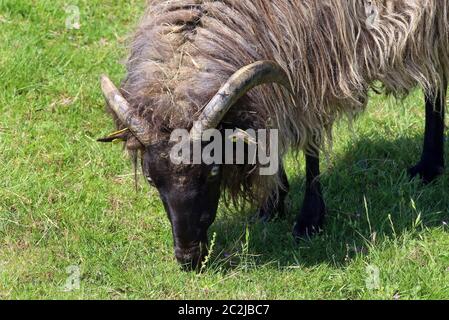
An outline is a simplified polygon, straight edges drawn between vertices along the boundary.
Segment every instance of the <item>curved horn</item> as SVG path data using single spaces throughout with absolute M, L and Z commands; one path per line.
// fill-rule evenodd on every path
M 148 145 L 151 143 L 149 137 L 149 129 L 148 125 L 146 121 L 136 114 L 135 110 L 131 108 L 129 104 L 112 82 L 107 76 L 103 75 L 101 77 L 101 87 L 105 98 L 108 104 L 117 116 L 120 121 L 125 124 L 134 136 L 144 145 Z
M 202 133 L 206 130 L 216 128 L 229 110 L 236 102 L 250 90 L 259 85 L 270 83 L 277 83 L 283 86 L 292 92 L 288 77 L 284 70 L 276 63 L 272 61 L 259 61 L 242 68 L 232 75 L 229 80 L 225 83 L 204 109 L 198 121 L 194 123 L 190 133 L 191 139 L 201 139 Z

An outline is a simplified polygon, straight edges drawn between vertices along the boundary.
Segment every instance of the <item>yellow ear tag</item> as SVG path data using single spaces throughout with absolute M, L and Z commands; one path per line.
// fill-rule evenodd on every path
M 98 140 L 98 141 L 103 142 L 109 142 L 116 143 L 121 142 L 127 140 L 125 139 L 126 135 L 125 134 L 130 130 L 127 128 L 111 133 L 106 137 Z
M 108 134 L 108 138 L 112 138 L 112 137 L 120 135 L 128 131 L 130 129 L 126 128 L 112 133 L 109 135 Z

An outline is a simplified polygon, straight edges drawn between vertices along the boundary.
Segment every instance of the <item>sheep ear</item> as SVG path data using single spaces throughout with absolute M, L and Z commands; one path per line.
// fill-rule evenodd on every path
M 127 128 L 122 130 L 114 132 L 107 136 L 103 138 L 97 139 L 98 142 L 107 143 L 109 143 L 117 141 L 126 141 L 128 137 L 129 133 L 129 129 Z
M 243 141 L 246 144 L 251 145 L 255 145 L 258 143 L 257 142 L 254 137 L 249 134 L 245 131 L 241 129 L 237 129 L 237 132 L 234 133 L 227 138 L 234 143 L 235 143 L 239 141 Z
M 144 150 L 145 148 L 145 147 L 138 139 L 131 135 L 131 136 L 128 137 L 126 141 L 126 149 L 130 151 Z

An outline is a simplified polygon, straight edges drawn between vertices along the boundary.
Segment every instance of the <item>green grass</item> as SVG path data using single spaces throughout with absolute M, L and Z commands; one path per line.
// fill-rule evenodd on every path
M 418 92 L 402 103 L 380 97 L 374 97 L 367 112 L 357 120 L 352 132 L 344 122 L 335 131 L 335 147 L 330 159 L 323 160 L 323 185 L 329 213 L 324 234 L 295 246 L 290 234 L 295 214 L 299 210 L 304 184 L 304 167 L 289 160 L 287 168 L 293 187 L 291 194 L 291 213 L 286 221 L 276 221 L 269 224 L 251 223 L 251 213 L 236 213 L 222 208 L 210 234 L 215 234 L 214 249 L 209 264 L 202 274 L 181 272 L 174 259 L 170 226 L 156 193 L 142 182 L 135 192 L 132 167 L 119 145 L 98 145 L 94 139 L 112 131 L 112 120 L 104 112 L 104 104 L 98 85 L 98 76 L 105 71 L 117 82 L 124 76 L 124 68 L 120 63 L 126 55 L 126 42 L 142 13 L 144 1 L 116 0 L 69 1 L 81 9 L 80 30 L 66 30 L 65 1 L 35 0 L 0 0 L 0 299 L 53 299 L 173 299 L 179 298 L 266 299 L 449 299 L 449 231 L 444 222 L 449 220 L 448 174 L 429 187 L 408 180 L 405 169 L 419 159 L 423 130 L 423 96 Z M 79 266 L 81 275 L 80 289 L 64 292 L 63 288 L 70 274 L 66 272 L 69 266 Z M 379 283 L 370 287 L 370 270 L 379 270 Z

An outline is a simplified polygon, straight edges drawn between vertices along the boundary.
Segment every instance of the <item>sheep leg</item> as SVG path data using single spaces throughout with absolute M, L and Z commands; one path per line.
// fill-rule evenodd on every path
M 289 184 L 287 176 L 285 170 L 281 167 L 279 173 L 282 186 L 277 188 L 279 189 L 273 192 L 270 196 L 267 201 L 258 211 L 258 219 L 264 222 L 268 222 L 272 220 L 277 217 L 281 218 L 285 217 L 285 199 L 288 194 L 289 188 Z
M 326 210 L 323 198 L 321 184 L 319 180 L 320 171 L 319 162 L 319 154 L 317 151 L 315 155 L 306 155 L 306 189 L 304 198 L 302 208 L 295 224 L 293 232 L 295 239 L 307 238 L 319 232 L 323 226 Z
M 430 183 L 444 172 L 444 140 L 445 118 L 445 112 L 446 90 L 447 86 L 445 86 L 444 94 L 439 90 L 434 90 L 438 94 L 430 93 L 426 93 L 426 118 L 424 144 L 423 152 L 420 162 L 415 166 L 409 169 L 409 173 L 412 178 L 419 176 L 426 183 Z

